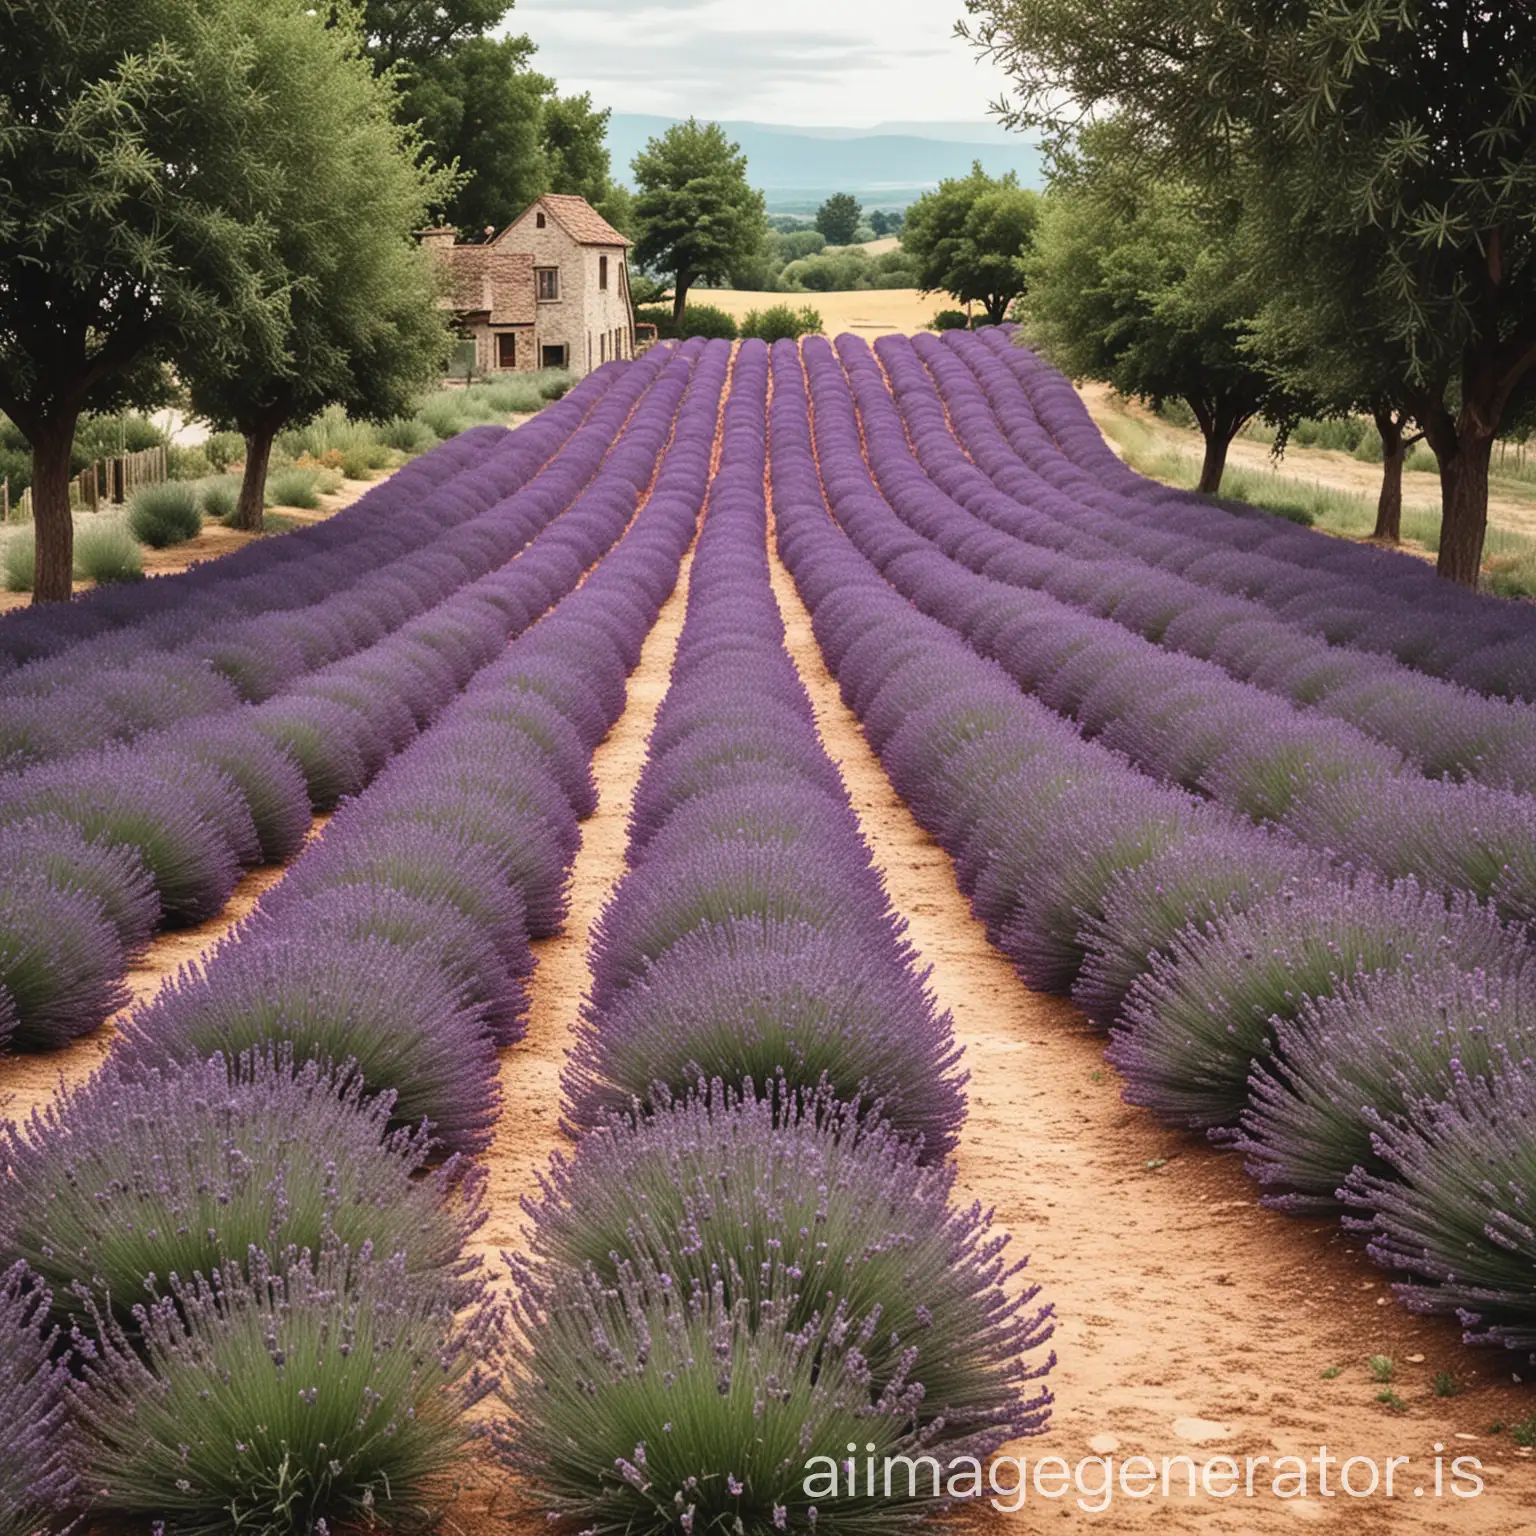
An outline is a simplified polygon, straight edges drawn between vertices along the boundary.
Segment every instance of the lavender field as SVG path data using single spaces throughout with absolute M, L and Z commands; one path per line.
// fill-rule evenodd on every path
M 1388 1507 L 1299 1500 L 1328 1529 L 1506 1532 L 1535 1517 L 1536 1195 L 1536 608 L 1452 586 L 1416 560 L 1140 479 L 1109 450 L 1068 381 L 999 328 L 906 338 L 672 343 L 600 368 L 522 427 L 463 431 L 332 517 L 185 572 L 0 618 L 0 1507 L 0 1533 L 298 1531 L 887 1532 L 973 1502 L 998 1521 L 997 1458 L 1242 1453 L 1334 1444 L 1377 1458 L 1476 1452 L 1481 1496 L 1450 1509 L 1403 1486 Z M 1294 1524 L 1291 1508 L 1170 1502 L 1163 1529 L 1242 1533 Z M 1148 1510 L 1030 1493 L 1029 1515 L 1139 1530 Z M 865 1458 L 976 1467 L 969 1477 L 870 1487 Z

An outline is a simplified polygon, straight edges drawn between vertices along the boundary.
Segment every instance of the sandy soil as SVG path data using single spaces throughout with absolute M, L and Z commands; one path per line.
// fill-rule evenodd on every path
M 1101 1514 L 1032 1497 L 1023 1513 L 1055 1530 L 1064 1519 L 1091 1529 L 1245 1533 L 1292 1528 L 1297 1519 L 1340 1532 L 1439 1531 L 1502 1533 L 1536 1530 L 1536 1465 L 1487 1426 L 1529 1414 L 1529 1398 L 1508 1386 L 1504 1360 L 1461 1349 L 1456 1328 L 1412 1317 L 1390 1301 L 1386 1284 L 1331 1224 L 1294 1222 L 1260 1209 L 1237 1162 L 1123 1104 L 1095 1033 L 1071 1004 L 1029 992 L 986 938 L 954 884 L 951 863 L 899 802 L 826 670 L 788 573 L 775 561 L 775 587 L 828 750 L 839 762 L 872 848 L 941 1003 L 952 1011 L 971 1071 L 970 1112 L 958 1157 L 959 1197 L 988 1204 L 1031 1261 L 1029 1275 L 1058 1310 L 1055 1419 L 1046 1438 L 1013 1448 L 1024 1455 L 1200 1456 L 1351 1455 L 1415 1458 L 1398 1476 L 1399 1500 L 1310 1498 L 1119 1500 Z M 1483 1459 L 1489 1492 L 1475 1501 L 1413 1497 L 1414 1486 L 1433 1488 L 1434 1443 Z M 1366 1360 L 1377 1353 L 1394 1357 L 1403 1413 L 1380 1406 Z M 1468 1390 L 1453 1400 L 1431 1396 L 1434 1372 L 1453 1369 Z
M 1382 482 L 1380 466 L 1359 461 L 1341 451 L 1291 446 L 1277 466 L 1265 444 L 1239 437 L 1230 446 L 1228 463 L 1246 470 L 1313 482 L 1366 497 L 1373 506 Z M 1160 447 L 1181 454 L 1197 466 L 1202 452 L 1198 433 L 1172 425 L 1138 403 L 1118 396 L 1108 385 L 1085 380 L 1076 386 L 1081 397 L 1112 448 L 1117 446 L 1106 425 L 1117 417 L 1133 419 L 1155 434 Z M 1489 497 L 1489 516 L 1491 524 L 1536 536 L 1536 495 L 1500 494 L 1495 490 Z M 1439 512 L 1438 476 L 1414 470 L 1404 476 L 1404 505 Z
M 927 328 L 938 310 L 955 307 L 954 301 L 944 294 L 923 295 L 916 289 L 885 289 L 827 293 L 788 294 L 696 289 L 689 294 L 692 302 L 712 304 L 739 320 L 749 311 L 786 303 L 798 308 L 809 304 L 821 314 L 824 333 L 831 337 L 846 331 L 869 338 L 884 334 L 911 334 Z

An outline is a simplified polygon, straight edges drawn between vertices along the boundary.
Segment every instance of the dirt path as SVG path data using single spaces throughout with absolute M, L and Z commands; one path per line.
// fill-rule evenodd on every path
M 775 559 L 774 585 L 827 748 L 840 765 L 876 858 L 942 1004 L 952 1010 L 971 1071 L 970 1112 L 958 1157 L 960 1197 L 993 1205 L 1057 1309 L 1056 1411 L 1049 1437 L 1014 1448 L 1029 1457 L 1153 1456 L 1316 1456 L 1414 1457 L 1397 1475 L 1400 1499 L 1319 1498 L 1312 1467 L 1306 1499 L 1186 1497 L 1133 1501 L 1120 1495 L 1100 1514 L 1077 1507 L 1101 1501 L 1090 1493 L 1049 1501 L 1031 1492 L 1021 1513 L 1033 1529 L 1075 1525 L 1109 1532 L 1147 1528 L 1241 1536 L 1307 1524 L 1338 1532 L 1442 1531 L 1506 1536 L 1536 1531 L 1536 1463 L 1488 1426 L 1531 1413 L 1529 1397 L 1508 1387 L 1504 1360 L 1460 1348 L 1455 1327 L 1414 1318 L 1390 1300 L 1384 1279 L 1330 1225 L 1300 1223 L 1260 1210 L 1236 1160 L 1157 1126 L 1144 1112 L 1123 1105 L 1098 1039 L 1070 1003 L 1028 992 L 973 919 L 953 880 L 951 863 L 899 802 L 827 672 L 788 572 Z M 1489 1492 L 1476 1499 L 1433 1498 L 1435 1442 L 1445 1445 L 1445 1489 L 1454 1455 L 1480 1456 Z M 1380 1404 L 1366 1360 L 1377 1353 L 1394 1357 L 1402 1413 Z M 1437 1369 L 1452 1369 L 1468 1390 L 1452 1400 L 1431 1395 Z M 1357 1487 L 1369 1481 L 1363 1464 L 1351 1478 Z

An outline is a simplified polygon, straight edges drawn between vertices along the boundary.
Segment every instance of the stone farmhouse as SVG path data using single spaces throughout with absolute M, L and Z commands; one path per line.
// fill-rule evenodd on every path
M 440 302 L 455 314 L 464 336 L 475 343 L 475 371 L 484 375 L 560 367 L 580 377 L 608 360 L 635 356 L 635 337 L 627 261 L 629 241 L 580 196 L 545 194 L 496 236 L 481 244 L 461 244 L 453 228 L 424 230 L 421 242 L 449 266 L 450 295 Z

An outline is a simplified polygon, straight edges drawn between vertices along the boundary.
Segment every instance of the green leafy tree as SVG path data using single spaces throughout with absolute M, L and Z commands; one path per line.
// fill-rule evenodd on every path
M 550 169 L 541 138 L 546 99 L 552 93 L 554 82 L 529 67 L 535 48 L 527 37 L 471 37 L 436 58 L 423 60 L 402 73 L 404 89 L 399 112 L 402 121 L 418 123 L 421 135 L 438 162 L 455 166 L 465 178 L 446 208 L 447 221 L 465 232 L 479 232 L 490 226 L 499 229 L 550 188 Z
M 850 193 L 839 193 L 831 196 L 820 205 L 815 216 L 815 226 L 829 245 L 848 245 L 855 242 L 862 214 L 862 207 Z
M 611 159 L 605 138 L 612 109 L 594 109 L 590 93 L 567 97 L 552 96 L 543 104 L 540 137 L 552 192 L 583 196 L 623 233 L 630 233 L 633 216 L 633 197 L 629 190 L 612 181 Z
M 433 0 L 433 4 L 414 0 L 350 0 L 329 6 L 330 19 L 362 34 L 369 56 L 379 69 L 409 68 L 438 57 L 465 42 L 492 33 L 513 7 L 507 0 Z
M 1079 155 L 1059 163 L 1036 239 L 1024 309 L 1026 329 L 1043 351 L 1069 375 L 1103 380 L 1127 396 L 1185 400 L 1197 419 L 1206 447 L 1198 488 L 1210 494 L 1219 489 L 1231 440 L 1257 413 L 1284 424 L 1296 419 L 1300 402 L 1253 353 L 1250 294 L 1232 209 L 1204 207 L 1191 188 L 1150 178 L 1127 155 L 1120 125 L 1108 124 L 1084 132 Z
M 672 276 L 674 317 L 681 320 L 689 288 L 698 281 L 725 281 L 733 267 L 758 250 L 767 228 L 762 194 L 748 184 L 746 158 L 716 123 L 701 123 L 692 117 L 651 140 L 632 162 L 639 193 L 635 200 L 636 260 L 643 266 Z
M 1299 267 L 1313 259 L 1297 228 L 1326 231 L 1325 258 L 1357 284 L 1344 298 L 1375 318 L 1367 345 L 1406 356 L 1405 401 L 1440 461 L 1442 494 L 1441 575 L 1466 584 L 1477 583 L 1486 528 L 1489 455 L 1504 421 L 1527 408 L 1536 366 L 1536 34 L 1527 4 L 1504 0 L 1474 6 L 1434 0 L 1331 0 L 1328 5 L 1274 4 L 1266 0 L 1109 0 L 1089 8 L 1073 0 L 967 0 L 973 40 L 1000 63 L 1017 87 L 1007 117 L 1062 139 L 1084 115 L 1113 107 L 1164 162 L 1219 186 L 1240 170 L 1283 190 L 1291 216 L 1272 233 Z M 1333 261 L 1336 240 L 1352 248 L 1349 261 Z
M 875 209 L 869 216 L 869 223 L 877 238 L 900 234 L 905 216 L 902 210 Z
M 69 598 L 74 551 L 69 492 L 70 446 L 82 411 L 117 409 L 163 387 L 163 362 L 199 358 L 211 366 L 280 358 L 288 308 L 286 283 L 275 283 L 274 237 L 282 212 L 272 201 L 271 144 L 249 128 L 266 110 L 265 63 L 253 31 L 255 17 L 274 0 L 147 0 L 105 7 L 92 0 L 55 0 L 45 5 L 6 0 L 0 6 L 0 250 L 0 408 L 25 435 L 32 451 L 36 550 L 35 601 Z
M 246 437 L 245 469 L 233 523 L 252 532 L 262 528 L 265 479 L 273 441 L 282 428 L 338 404 L 355 417 L 381 419 L 406 412 L 423 387 L 442 377 L 453 344 L 437 302 L 441 276 L 412 236 L 454 188 L 450 173 L 424 167 L 415 136 L 395 122 L 393 88 L 374 74 L 356 35 L 343 26 L 321 30 L 300 10 L 280 5 L 262 9 L 253 34 L 266 65 L 267 86 L 261 114 L 249 129 L 272 137 L 270 192 L 283 211 L 273 242 L 274 280 L 288 280 L 291 296 L 280 356 L 271 359 L 258 348 L 236 366 L 189 357 L 181 367 L 199 414 Z
M 1041 213 L 1038 194 L 1020 187 L 1012 171 L 997 180 L 986 175 L 977 161 L 968 177 L 947 179 L 908 208 L 902 228 L 903 248 L 916 260 L 924 292 L 944 291 L 963 303 L 981 302 L 990 320 L 1000 324 L 1011 305 L 1025 290 L 1026 263 Z

